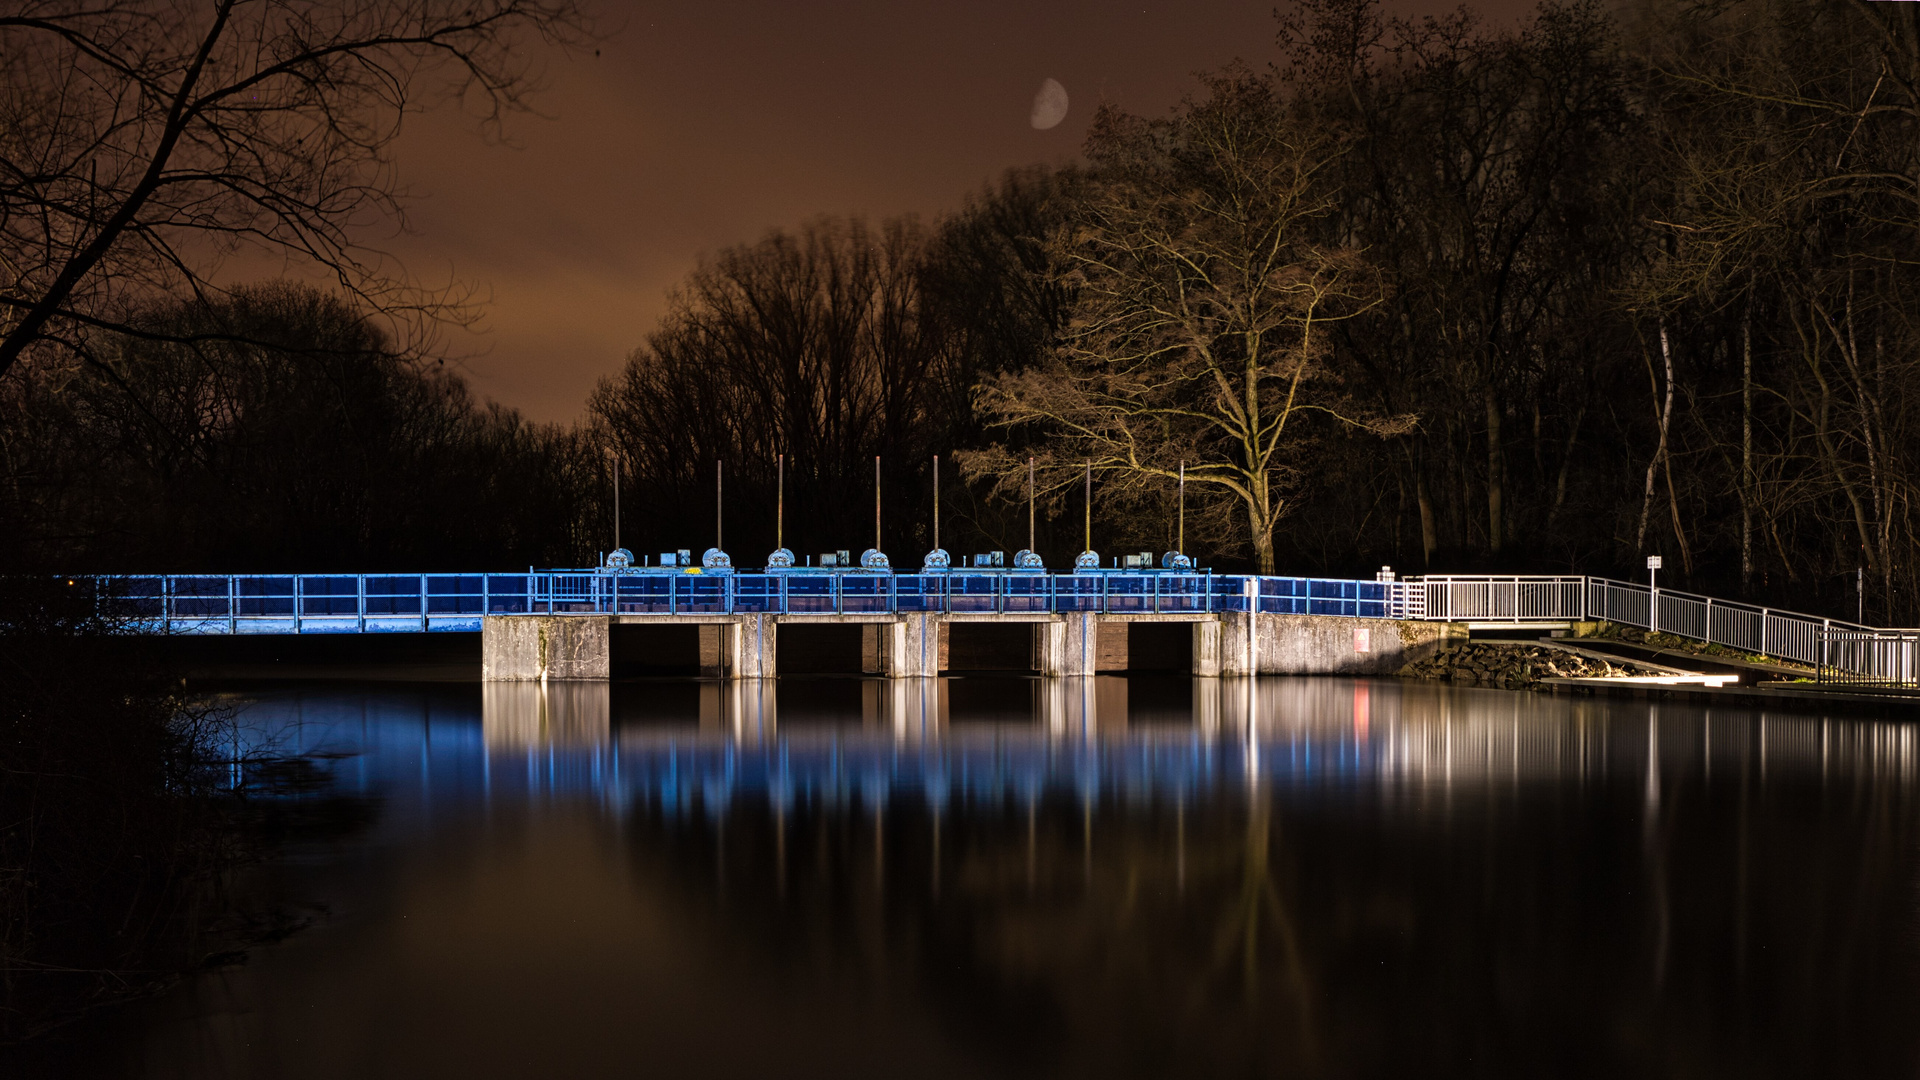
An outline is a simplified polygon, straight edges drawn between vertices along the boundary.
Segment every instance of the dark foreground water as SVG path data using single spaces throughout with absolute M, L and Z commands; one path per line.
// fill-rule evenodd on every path
M 776 689 L 681 681 L 585 687 L 307 687 L 240 696 L 252 739 L 325 757 L 332 789 L 369 822 L 347 838 L 303 845 L 247 883 L 261 898 L 317 913 L 316 925 L 250 960 L 70 1031 L 42 1066 L 76 1075 L 161 1077 L 974 1076 L 1880 1076 L 1920 1071 L 1920 862 L 1914 723 L 1340 680 L 1134 680 L 783 681 Z

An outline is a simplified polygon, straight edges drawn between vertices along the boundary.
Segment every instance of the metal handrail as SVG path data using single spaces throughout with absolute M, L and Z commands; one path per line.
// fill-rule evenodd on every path
M 1370 618 L 1407 617 L 1420 606 L 1405 583 L 1152 572 L 1090 575 L 937 573 L 933 574 L 622 574 L 591 571 L 536 571 L 512 574 L 426 573 L 353 575 L 239 574 L 130 575 L 72 578 L 77 587 L 89 587 L 137 629 L 166 633 L 432 632 L 477 630 L 485 616 L 507 614 L 819 614 L 982 613 L 1205 614 L 1254 610 L 1269 614 L 1318 614 Z
M 1654 589 L 1649 584 L 1596 577 L 1429 575 L 1409 580 L 1421 584 L 1425 602 L 1424 618 L 1469 621 L 1605 621 L 1693 639 L 1820 668 L 1827 661 L 1824 642 L 1834 633 L 1891 633 L 1843 621 L 1668 589 Z

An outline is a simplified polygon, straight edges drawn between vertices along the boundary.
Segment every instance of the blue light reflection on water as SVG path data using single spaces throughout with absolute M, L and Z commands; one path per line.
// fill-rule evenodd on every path
M 1750 710 L 1688 707 L 1656 704 L 1633 706 L 1634 730 L 1622 729 L 1619 703 L 1399 683 L 1338 680 L 1178 680 L 1185 703 L 1158 698 L 1129 703 L 1127 679 L 975 681 L 968 707 L 950 703 L 948 680 L 842 682 L 834 684 L 680 683 L 664 702 L 652 687 L 533 683 L 411 690 L 330 687 L 255 694 L 232 699 L 254 749 L 315 756 L 328 764 L 337 794 L 383 797 L 397 816 L 482 802 L 586 798 L 617 814 L 641 803 L 669 812 L 725 813 L 737 801 L 791 808 L 797 801 L 878 806 L 904 794 L 932 805 L 1026 802 L 1052 794 L 1130 803 L 1242 794 L 1262 786 L 1295 789 L 1365 785 L 1408 786 L 1634 775 L 1698 772 L 1710 783 L 1716 759 L 1727 774 L 1750 759 L 1762 776 L 1824 774 L 1836 766 L 1911 779 L 1915 767 L 1916 725 Z

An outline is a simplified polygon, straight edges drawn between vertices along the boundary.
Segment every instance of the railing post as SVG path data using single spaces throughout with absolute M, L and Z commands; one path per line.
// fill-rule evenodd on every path
M 233 575 L 227 575 L 228 633 L 232 635 L 237 633 L 237 623 L 236 619 L 237 605 L 237 581 Z
M 421 631 L 426 632 L 430 629 L 429 614 L 430 601 L 428 590 L 428 576 L 423 574 L 419 576 L 419 592 Z
M 1761 610 L 1760 646 L 1759 653 L 1763 655 L 1772 655 L 1768 648 L 1768 635 L 1769 615 L 1768 610 L 1764 606 Z
M 364 575 L 356 575 L 356 583 L 358 618 L 358 632 L 364 633 L 366 629 L 366 591 Z

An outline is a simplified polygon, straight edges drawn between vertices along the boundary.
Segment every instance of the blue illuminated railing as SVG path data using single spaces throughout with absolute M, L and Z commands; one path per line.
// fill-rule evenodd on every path
M 776 574 L 617 573 L 545 571 L 515 574 L 247 575 L 155 575 L 73 579 L 72 587 L 92 589 L 104 612 L 156 633 L 270 634 L 477 631 L 486 615 L 537 614 L 725 615 L 746 613 L 847 615 L 911 613 L 968 614 L 1200 614 L 1248 611 L 1378 618 L 1405 617 L 1405 586 L 1375 581 L 1166 573 L 1034 574 L 878 574 L 856 573 Z

